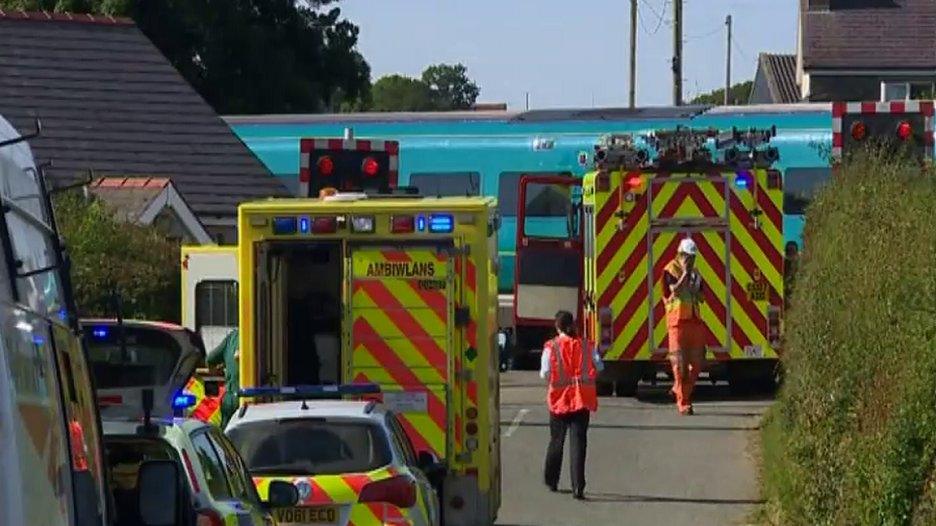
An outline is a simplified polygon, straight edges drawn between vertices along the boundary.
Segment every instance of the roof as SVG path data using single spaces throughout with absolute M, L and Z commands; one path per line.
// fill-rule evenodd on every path
M 931 0 L 831 0 L 829 10 L 808 10 L 808 0 L 801 0 L 803 30 L 803 65 L 805 69 L 863 69 L 886 70 L 915 69 L 936 69 L 936 3 Z
M 356 400 L 310 400 L 304 401 L 293 400 L 279 402 L 250 404 L 240 417 L 241 412 L 236 413 L 231 420 L 231 425 L 235 426 L 239 424 L 268 421 L 283 418 L 342 418 L 371 419 L 383 413 L 380 405 L 374 406 L 371 402 Z M 307 405 L 308 409 L 302 409 L 303 402 Z M 367 411 L 368 406 L 373 406 L 373 411 Z
M 145 35 L 128 19 L 61 14 L 0 11 L 0 113 L 23 133 L 33 130 L 34 117 L 42 118 L 43 134 L 30 142 L 38 161 L 55 163 L 46 171 L 55 185 L 71 183 L 93 169 L 97 175 L 141 175 L 170 178 L 198 216 L 235 216 L 238 202 L 273 195 L 287 195 L 286 191 L 216 113 L 179 74 Z
M 121 219 L 131 222 L 143 224 L 152 224 L 162 210 L 170 207 L 190 235 L 200 243 L 212 243 L 211 237 L 187 203 L 177 191 L 169 178 L 161 177 L 104 177 L 94 180 L 89 186 L 89 191 L 109 205 Z
M 776 54 L 760 53 L 758 60 L 758 67 L 766 80 L 772 102 L 786 104 L 795 103 L 801 100 L 800 91 L 796 81 L 796 56 L 792 54 Z

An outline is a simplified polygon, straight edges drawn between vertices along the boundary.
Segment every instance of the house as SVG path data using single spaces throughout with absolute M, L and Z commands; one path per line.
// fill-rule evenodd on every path
M 856 100 L 902 100 L 910 98 L 931 98 L 936 77 L 936 3 L 932 0 L 800 0 L 800 18 L 797 48 L 797 80 L 802 98 L 809 101 Z
M 796 54 L 775 54 L 761 53 L 758 58 L 758 63 L 748 104 L 786 104 L 799 102 L 801 98 L 800 88 L 797 84 L 796 66 L 797 62 Z
M 54 186 L 73 184 L 93 170 L 94 176 L 165 178 L 173 184 L 163 187 L 169 197 L 176 191 L 215 241 L 229 243 L 236 240 L 236 207 L 241 201 L 288 194 L 284 188 L 186 81 L 131 20 L 83 15 L 0 11 L 0 113 L 23 133 L 32 132 L 35 117 L 42 119 L 42 135 L 30 142 L 39 163 L 46 163 L 46 174 Z
M 119 218 L 129 222 L 156 226 L 170 238 L 177 239 L 186 244 L 211 244 L 214 240 L 179 193 L 170 179 L 163 177 L 102 177 L 93 181 L 87 186 L 88 192 L 103 202 L 116 212 Z

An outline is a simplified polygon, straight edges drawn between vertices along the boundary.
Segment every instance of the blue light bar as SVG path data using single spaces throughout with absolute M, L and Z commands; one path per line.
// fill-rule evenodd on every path
M 432 214 L 429 218 L 429 229 L 430 233 L 451 233 L 454 229 L 454 217 L 450 214 Z
M 750 172 L 745 171 L 741 171 L 736 174 L 735 183 L 736 187 L 743 190 L 750 188 L 752 180 Z
M 423 215 L 418 215 L 416 221 L 416 227 L 417 231 L 422 232 L 426 230 L 426 217 Z
M 304 216 L 299 218 L 298 227 L 299 225 L 299 232 L 302 234 L 309 234 L 311 229 L 311 222 L 309 216 Z
M 172 406 L 174 410 L 183 410 L 193 406 L 196 404 L 197 400 L 195 395 L 184 393 L 178 393 L 173 399 Z
M 97 327 L 92 330 L 92 335 L 94 338 L 103 339 L 107 337 L 109 332 L 106 327 Z
M 295 234 L 297 231 L 297 219 L 294 217 L 277 217 L 273 219 L 273 233 L 276 235 L 286 235 Z
M 247 388 L 239 390 L 238 396 L 243 398 L 262 397 L 321 398 L 326 398 L 346 395 L 377 394 L 381 392 L 380 385 L 368 383 L 360 383 L 358 384 L 323 385 L 306 385 L 271 387 L 261 387 Z

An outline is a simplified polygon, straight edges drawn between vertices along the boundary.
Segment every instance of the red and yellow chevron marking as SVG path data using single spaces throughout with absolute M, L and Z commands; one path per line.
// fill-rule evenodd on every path
M 446 439 L 449 426 L 447 407 L 449 296 L 449 272 L 447 256 L 425 248 L 398 250 L 360 249 L 353 254 L 352 319 L 352 342 L 351 375 L 355 380 L 377 383 L 386 391 L 405 391 L 426 393 L 427 409 L 425 413 L 402 413 L 400 421 L 417 449 L 432 451 L 440 458 L 446 458 Z
M 219 386 L 219 394 L 215 397 L 206 397 L 203 383 L 198 377 L 192 376 L 183 390 L 196 397 L 196 404 L 185 412 L 189 418 L 194 418 L 207 423 L 220 427 L 222 422 L 221 407 L 221 403 L 225 390 L 225 386 Z
M 596 298 L 598 308 L 611 307 L 613 314 L 613 344 L 606 355 L 607 359 L 653 359 L 652 349 L 666 347 L 665 309 L 662 300 L 662 267 L 674 257 L 679 239 L 686 233 L 673 231 L 650 231 L 650 219 L 690 219 L 728 217 L 730 236 L 713 228 L 695 230 L 692 235 L 700 250 L 699 265 L 705 284 L 705 300 L 701 313 L 708 329 L 709 346 L 725 348 L 728 352 L 715 354 L 716 359 L 743 358 L 746 346 L 760 346 L 764 357 L 776 356 L 767 341 L 767 306 L 782 306 L 783 291 L 782 224 L 782 189 L 767 188 L 767 170 L 752 171 L 754 182 L 749 190 L 736 189 L 724 180 L 682 181 L 685 174 L 651 174 L 650 192 L 637 196 L 633 202 L 622 203 L 619 186 L 625 177 L 613 173 L 611 192 L 596 194 L 595 247 Z M 748 294 L 748 286 L 766 291 L 762 300 Z M 652 341 L 647 323 L 651 315 L 654 321 Z M 652 285 L 648 283 L 647 272 L 652 272 Z M 623 211 L 623 217 L 616 217 L 617 211 Z M 735 174 L 727 174 L 729 181 Z
M 385 503 L 358 503 L 359 496 L 365 485 L 399 475 L 401 471 L 394 467 L 385 467 L 372 472 L 334 475 L 321 475 L 309 477 L 254 477 L 253 480 L 261 499 L 266 500 L 271 482 L 275 480 L 285 481 L 295 485 L 306 483 L 310 489 L 309 494 L 296 505 L 303 507 L 330 506 L 350 506 L 349 525 L 361 526 L 389 524 L 410 524 L 412 510 L 404 509 Z M 417 504 L 420 513 L 427 515 L 424 499 L 419 498 Z
M 478 352 L 477 315 L 477 269 L 473 261 L 459 257 L 455 259 L 455 269 L 456 275 L 460 276 L 460 305 L 469 308 L 469 320 L 467 325 L 460 330 L 461 336 L 455 343 L 456 349 L 460 352 L 455 352 L 455 370 L 460 371 L 465 369 L 472 370 L 474 365 L 466 354 L 470 347 Z M 459 382 L 454 386 L 456 399 L 463 400 L 463 409 L 467 410 L 470 406 L 478 409 L 477 381 L 472 377 L 464 386 Z M 465 411 L 457 411 L 455 419 L 455 437 L 456 449 L 460 451 L 463 443 L 463 431 L 465 423 L 462 417 Z M 478 360 L 476 354 L 473 360 Z

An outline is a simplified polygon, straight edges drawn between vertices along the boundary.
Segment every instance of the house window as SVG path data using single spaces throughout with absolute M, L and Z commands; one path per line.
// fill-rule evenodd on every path
M 930 81 L 916 81 L 912 82 L 902 81 L 897 82 L 885 81 L 881 83 L 881 101 L 895 101 L 915 99 L 916 100 L 929 98 L 933 98 L 934 87 L 934 83 Z

